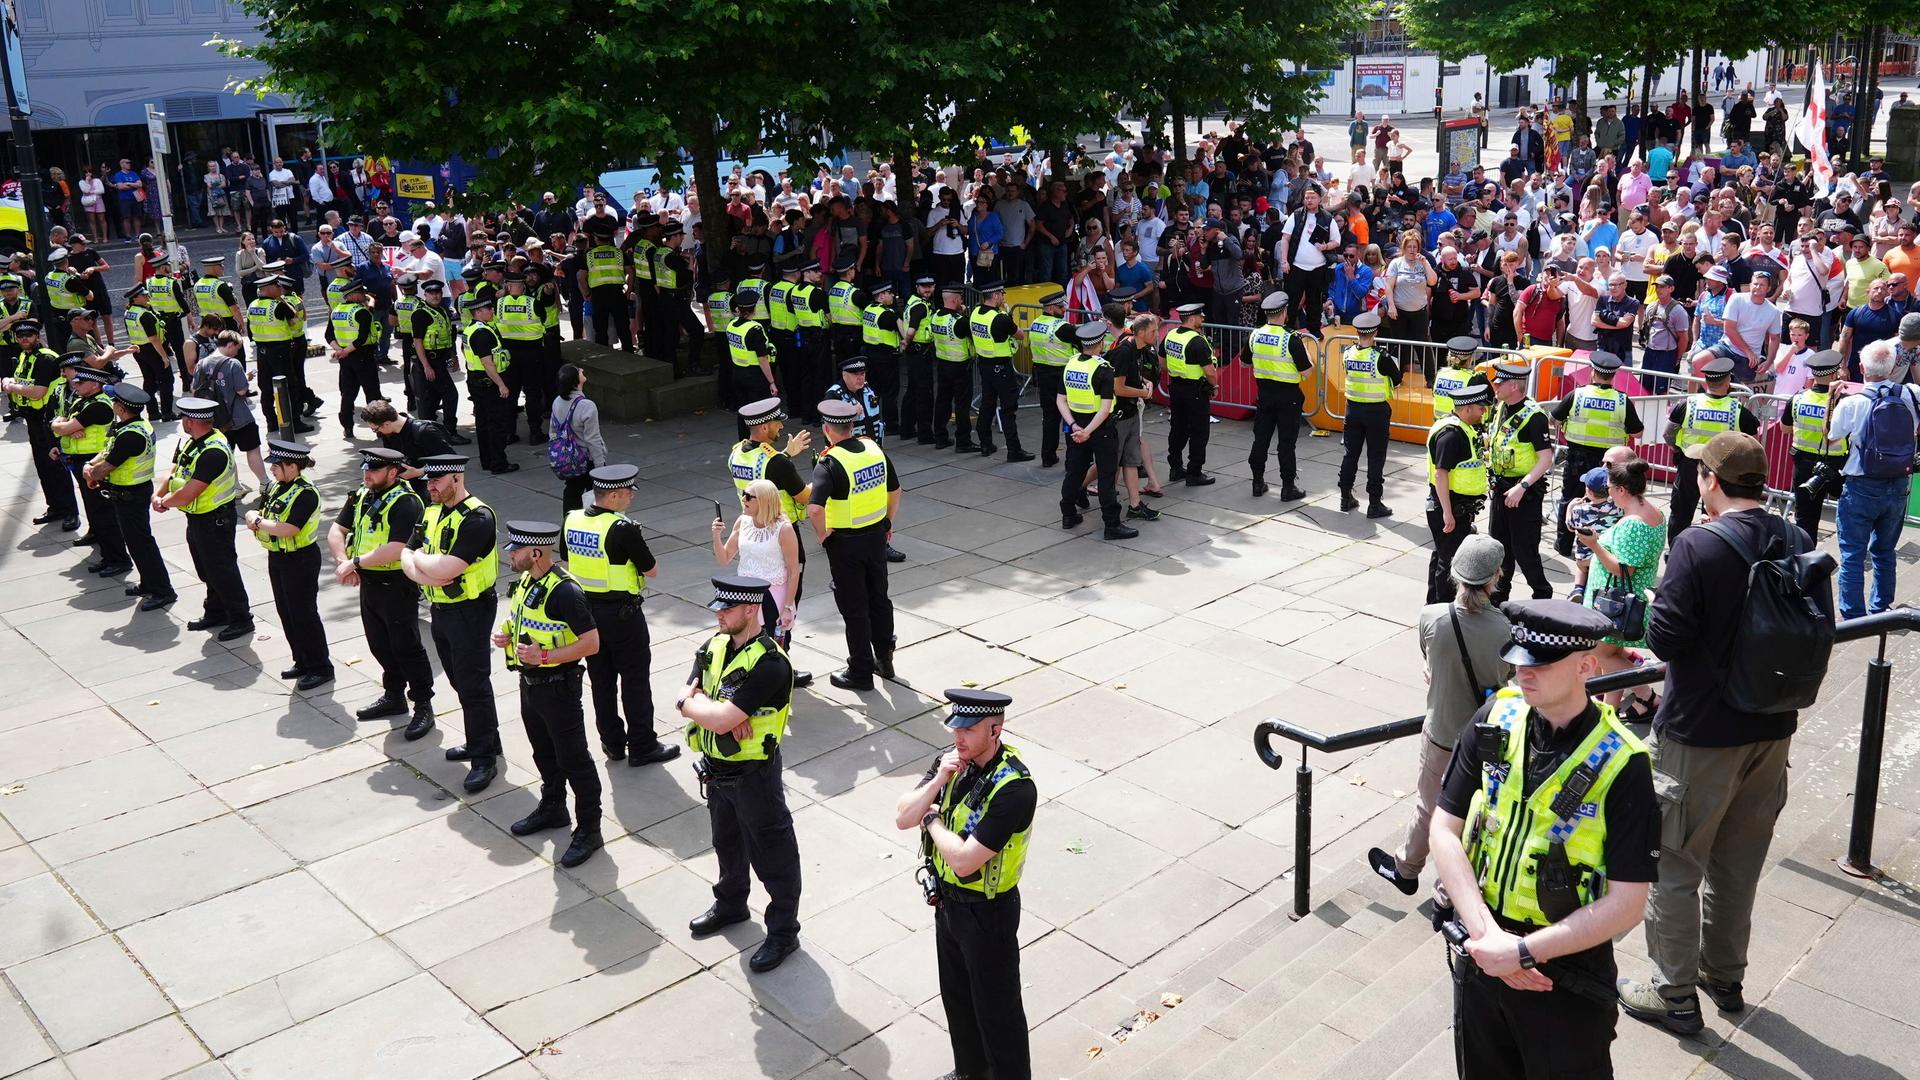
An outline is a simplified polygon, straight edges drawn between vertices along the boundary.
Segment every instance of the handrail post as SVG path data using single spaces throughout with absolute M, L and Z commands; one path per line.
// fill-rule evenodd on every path
M 1839 867 L 1848 874 L 1860 878 L 1874 878 L 1877 874 L 1871 854 L 1875 824 L 1892 665 L 1884 657 L 1886 638 L 1884 634 L 1880 638 L 1881 653 L 1869 662 L 1866 691 L 1863 709 L 1861 741 L 1858 756 L 1852 818 L 1847 855 Z
M 1296 771 L 1294 920 L 1306 918 L 1309 910 L 1312 820 L 1312 770 L 1307 764 L 1307 751 L 1303 744 L 1300 764 Z

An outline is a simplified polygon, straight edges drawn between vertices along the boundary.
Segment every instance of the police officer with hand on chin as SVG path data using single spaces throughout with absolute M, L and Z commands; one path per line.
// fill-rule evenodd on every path
M 1575 1076 L 1612 1077 L 1610 1050 L 1617 1022 L 1612 941 L 1641 922 L 1651 883 L 1657 878 L 1661 831 L 1648 750 L 1608 706 L 1586 695 L 1585 680 L 1600 670 L 1591 650 L 1614 629 L 1604 616 L 1564 600 L 1535 600 L 1505 604 L 1513 641 L 1501 657 L 1516 666 L 1516 681 L 1484 704 L 1454 748 L 1430 829 L 1432 858 L 1453 907 L 1438 914 L 1462 955 L 1454 956 L 1456 1057 L 1460 1077 L 1475 1080 L 1558 1080 Z
M 467 457 L 448 453 L 419 459 L 429 498 L 420 525 L 400 554 L 401 568 L 408 580 L 421 587 L 430 603 L 432 639 L 443 670 L 460 701 L 466 743 L 445 750 L 446 760 L 470 762 L 463 786 L 470 794 L 484 790 L 497 775 L 495 760 L 500 752 L 499 725 L 491 677 L 491 653 L 487 639 L 497 617 L 497 522 L 492 508 L 466 490 Z
M 568 568 L 589 599 L 603 647 L 586 660 L 601 748 L 610 761 L 625 760 L 631 768 L 670 761 L 679 757 L 680 747 L 661 743 L 654 730 L 654 710 L 650 681 L 650 638 L 643 605 L 649 579 L 660 570 L 645 541 L 640 526 L 623 513 L 633 504 L 639 468 L 626 463 L 592 469 L 593 505 L 568 513 L 563 523 Z
M 1505 550 L 1501 583 L 1494 593 L 1495 603 L 1504 603 L 1513 586 L 1513 572 L 1517 563 L 1537 600 L 1552 596 L 1552 588 L 1545 575 L 1540 551 L 1546 476 L 1551 472 L 1556 449 L 1546 412 L 1526 396 L 1531 368 L 1524 362 L 1496 364 L 1493 390 L 1497 403 L 1485 433 L 1486 456 L 1492 475 L 1488 534 L 1502 543 Z
M 587 742 L 581 696 L 582 660 L 600 649 L 599 632 L 584 593 L 570 575 L 553 563 L 553 549 L 560 541 L 561 527 L 547 522 L 509 521 L 506 547 L 512 569 L 521 576 L 512 588 L 508 614 L 492 637 L 492 644 L 506 651 L 508 667 L 519 672 L 521 714 L 541 782 L 540 801 L 532 812 L 509 827 L 517 837 L 576 824 L 568 845 L 557 861 L 561 867 L 576 868 L 604 846 L 601 828 L 601 782 Z M 571 787 L 575 802 L 574 819 L 567 817 L 566 792 Z
M 1208 486 L 1216 481 L 1203 473 L 1210 430 L 1210 400 L 1219 380 L 1217 360 L 1210 342 L 1201 331 L 1205 316 L 1205 304 L 1193 303 L 1176 307 L 1181 325 L 1164 331 L 1161 344 L 1164 369 L 1169 377 L 1170 421 L 1168 437 L 1169 482 L 1183 481 L 1189 486 Z
M 1627 445 L 1629 438 L 1642 433 L 1643 423 L 1629 396 L 1612 386 L 1615 374 L 1624 364 L 1621 357 L 1602 349 L 1589 354 L 1590 381 L 1562 397 L 1554 406 L 1551 415 L 1566 437 L 1562 475 L 1562 495 L 1556 515 L 1556 550 L 1563 555 L 1572 555 L 1572 534 L 1565 523 L 1565 505 L 1583 489 L 1582 478 L 1587 471 L 1602 464 L 1607 449 Z
M 1101 354 L 1105 347 L 1106 325 L 1102 321 L 1084 323 L 1071 330 L 1077 340 L 1077 353 L 1059 372 L 1060 387 L 1052 403 L 1068 432 L 1067 454 L 1060 499 L 1063 528 L 1076 528 L 1088 503 L 1085 488 L 1090 470 L 1096 473 L 1105 540 L 1130 539 L 1138 536 L 1138 530 L 1123 524 L 1121 506 L 1115 490 L 1119 447 L 1112 415 L 1115 404 L 1115 374 Z
M 872 691 L 874 673 L 893 678 L 894 611 L 887 593 L 887 550 L 900 497 L 898 476 L 880 446 L 852 434 L 858 416 L 854 405 L 831 399 L 819 403 L 827 449 L 822 452 L 811 481 L 808 514 L 818 540 L 828 555 L 835 602 L 844 622 L 848 651 L 848 667 L 829 676 L 835 688 Z
M 941 1080 L 1023 1080 L 1031 1075 L 1027 1020 L 1023 1006 L 1018 934 L 1022 904 L 1018 887 L 1029 843 L 1038 790 L 1018 750 L 1001 739 L 1010 696 L 986 690 L 950 689 L 944 694 L 953 707 L 944 725 L 953 732 L 954 744 L 897 804 L 896 827 L 923 829 L 921 883 L 934 910 L 940 987 L 956 1067 Z
M 1434 424 L 1427 438 L 1427 466 L 1429 485 L 1426 511 L 1434 549 L 1430 559 L 1427 603 L 1441 603 L 1451 599 L 1455 592 L 1451 569 L 1452 558 L 1468 536 L 1474 534 L 1474 523 L 1489 489 L 1488 467 L 1482 451 L 1482 436 L 1478 429 L 1491 401 L 1491 390 L 1485 382 L 1471 382 L 1456 388 L 1450 397 L 1452 408 Z
M 369 721 L 407 713 L 410 692 L 414 714 L 404 734 L 409 741 L 425 736 L 434 726 L 432 673 L 417 624 L 418 588 L 403 572 L 403 552 L 423 517 L 422 500 L 399 478 L 405 462 L 400 452 L 382 447 L 360 450 L 363 485 L 350 496 L 329 529 L 328 542 L 338 583 L 359 588 L 359 609 L 368 646 L 382 671 L 383 695 L 355 711 L 357 719 Z
M 1684 453 L 1689 447 L 1706 444 L 1718 433 L 1734 431 L 1758 437 L 1759 421 L 1746 405 L 1731 395 L 1731 381 L 1736 362 L 1729 358 L 1714 356 L 1697 368 L 1704 381 L 1703 389 L 1674 404 L 1668 414 L 1667 442 L 1676 448 L 1676 476 L 1669 509 L 1669 547 L 1691 523 L 1700 502 L 1698 462 Z
M 311 691 L 333 680 L 334 671 L 317 602 L 320 555 L 316 540 L 322 516 L 319 492 L 303 472 L 313 464 L 310 448 L 302 443 L 269 438 L 266 457 L 272 483 L 264 493 L 259 509 L 246 512 L 244 524 L 267 551 L 268 572 L 276 609 L 289 644 L 294 666 L 281 672 L 281 677 L 295 679 L 296 691 Z
M 786 732 L 792 702 L 792 669 L 786 653 L 762 624 L 762 607 L 770 586 L 762 579 L 723 575 L 712 579 L 717 631 L 695 654 L 693 668 L 675 708 L 685 719 L 688 744 L 701 755 L 694 765 L 708 806 L 719 877 L 713 888 L 714 904 L 688 924 L 694 937 L 706 937 L 749 919 L 750 870 L 758 876 L 770 899 L 765 914 L 767 937 L 748 961 L 753 972 L 772 971 L 798 946 L 801 863 L 783 788 L 780 744 Z
M 1260 304 L 1268 322 L 1248 335 L 1246 357 L 1253 370 L 1257 389 L 1253 441 L 1248 460 L 1252 473 L 1252 495 L 1263 496 L 1269 488 L 1263 477 L 1269 444 L 1275 445 L 1283 501 L 1299 501 L 1308 496 L 1295 485 L 1297 474 L 1296 445 L 1304 402 L 1301 384 L 1304 373 L 1312 368 L 1301 337 L 1286 327 L 1290 299 L 1284 291 L 1268 294 Z
M 1352 491 L 1357 476 L 1360 454 L 1364 447 L 1367 460 L 1367 518 L 1391 517 L 1392 510 L 1383 503 L 1383 474 L 1392 419 L 1391 397 L 1402 376 L 1398 363 L 1374 342 L 1381 319 L 1376 311 L 1366 311 L 1351 321 L 1359 342 L 1346 348 L 1342 360 L 1345 378 L 1344 389 L 1347 407 L 1343 430 L 1344 452 L 1337 479 L 1340 494 L 1339 509 L 1346 513 L 1360 506 Z

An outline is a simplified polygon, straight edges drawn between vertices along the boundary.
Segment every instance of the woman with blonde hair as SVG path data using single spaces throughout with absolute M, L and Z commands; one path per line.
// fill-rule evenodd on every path
M 765 477 L 751 482 L 741 497 L 743 510 L 728 533 L 722 518 L 714 518 L 712 543 L 716 561 L 723 566 L 737 561 L 737 574 L 767 581 L 772 585 L 764 602 L 763 618 L 765 626 L 785 646 L 790 646 L 802 575 L 798 535 L 783 511 L 778 487 Z

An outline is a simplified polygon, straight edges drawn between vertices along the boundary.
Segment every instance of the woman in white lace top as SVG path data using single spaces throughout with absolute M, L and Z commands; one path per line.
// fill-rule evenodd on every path
M 765 624 L 785 646 L 790 644 L 802 574 L 798 535 L 782 511 L 779 491 L 771 481 L 763 478 L 750 483 L 743 497 L 744 510 L 729 533 L 720 517 L 713 521 L 713 549 L 717 561 L 724 566 L 737 561 L 736 573 L 765 580 L 771 584 L 763 614 Z

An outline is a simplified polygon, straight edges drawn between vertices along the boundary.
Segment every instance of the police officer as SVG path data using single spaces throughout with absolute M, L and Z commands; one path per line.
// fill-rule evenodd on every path
M 404 398 L 408 411 L 417 411 L 419 404 L 418 387 L 424 380 L 414 342 L 413 318 L 422 305 L 418 296 L 419 284 L 410 273 L 397 275 L 396 284 L 399 292 L 387 317 L 388 327 L 400 351 L 403 383 Z
M 1466 335 L 1452 337 L 1446 343 L 1446 353 L 1442 356 L 1441 366 L 1435 375 L 1432 387 L 1434 417 L 1438 419 L 1452 411 L 1452 396 L 1471 382 L 1489 384 L 1487 377 L 1476 369 L 1476 361 L 1481 344 L 1478 338 Z
M 1833 349 L 1813 354 L 1806 362 L 1813 382 L 1790 400 L 1789 414 L 1791 424 L 1795 522 L 1810 537 L 1816 537 L 1826 498 L 1837 497 L 1843 490 L 1842 469 L 1850 449 L 1844 439 L 1836 445 L 1825 440 L 1829 412 L 1834 404 L 1833 389 L 1839 378 L 1843 355 Z M 1809 483 L 1822 465 L 1829 466 L 1821 480 Z
M 955 453 L 974 454 L 971 408 L 973 393 L 972 345 L 964 303 L 964 288 L 956 285 L 942 288 L 942 308 L 928 319 L 935 360 L 935 393 L 932 411 L 933 446 L 936 450 L 955 446 Z M 954 437 L 950 439 L 948 433 L 949 420 L 953 421 Z
M 1057 290 L 1041 297 L 1042 314 L 1034 317 L 1027 328 L 1032 377 L 1040 401 L 1049 408 L 1061 394 L 1064 368 L 1070 360 L 1082 354 L 1073 327 L 1064 317 L 1066 310 L 1066 294 Z M 1048 415 L 1041 425 L 1039 460 L 1043 468 L 1058 464 L 1061 432 Z
M 899 312 L 893 308 L 894 292 L 892 284 L 884 279 L 875 283 L 870 292 L 870 301 L 862 308 L 862 354 L 867 363 L 869 381 L 880 403 L 880 418 L 885 433 L 896 430 L 899 423 L 899 351 L 903 336 Z
M 590 241 L 584 255 L 588 289 L 588 302 L 591 308 L 593 341 L 603 345 L 613 344 L 609 337 L 610 321 L 620 349 L 630 350 L 634 347 L 628 315 L 626 254 L 613 241 L 613 220 L 590 217 L 583 229 Z M 604 227 L 596 224 L 603 220 L 608 221 Z
M 828 294 L 821 286 L 822 275 L 819 261 L 808 259 L 801 264 L 802 281 L 794 286 L 789 294 L 789 302 L 796 324 L 796 381 L 799 396 L 790 399 L 800 403 L 815 402 L 824 396 L 824 388 L 831 382 L 830 371 L 832 352 L 829 328 Z
M 1433 424 L 1426 441 L 1429 489 L 1426 504 L 1427 520 L 1433 540 L 1428 579 L 1427 603 L 1444 603 L 1455 594 L 1451 570 L 1453 555 L 1474 529 L 1474 523 L 1490 487 L 1480 428 L 1493 394 L 1484 380 L 1462 384 L 1452 390 L 1450 410 Z
M 66 351 L 68 327 L 66 313 L 77 308 L 85 307 L 95 278 L 75 273 L 71 268 L 71 254 L 66 247 L 54 247 L 47 255 L 49 270 L 41 285 L 51 319 L 48 345 L 58 353 Z
M 304 692 L 323 686 L 335 677 L 324 627 L 317 605 L 320 550 L 316 541 L 322 516 L 320 494 L 303 472 L 313 464 L 310 447 L 298 442 L 268 439 L 267 462 L 272 479 L 258 510 L 248 510 L 243 522 L 267 552 L 268 573 L 276 610 L 289 644 L 293 666 L 281 672 L 281 678 L 296 680 L 295 689 Z
M 1169 378 L 1170 420 L 1168 438 L 1169 481 L 1184 481 L 1189 486 L 1209 486 L 1216 480 L 1203 472 L 1210 427 L 1210 402 L 1219 379 L 1217 360 L 1210 342 L 1200 330 L 1205 317 L 1206 304 L 1192 303 L 1176 307 L 1180 325 L 1165 331 L 1162 341 L 1163 366 Z
M 775 267 L 780 277 L 768 287 L 766 301 L 769 317 L 767 329 L 774 351 L 776 362 L 775 366 L 783 388 L 782 396 L 787 400 L 800 400 L 801 389 L 798 384 L 801 366 L 796 346 L 797 316 L 792 303 L 794 289 L 801 283 L 801 266 L 806 258 L 798 252 L 790 252 L 775 260 Z
M 473 404 L 476 448 L 481 466 L 496 476 L 519 470 L 519 464 L 507 460 L 505 447 L 513 431 L 509 402 L 511 390 L 505 377 L 511 366 L 509 356 L 493 323 L 495 302 L 490 296 L 476 292 L 465 300 L 464 307 L 472 322 L 463 331 L 466 355 L 465 365 L 468 395 Z
M 981 390 L 977 431 L 980 455 L 989 456 L 996 452 L 992 434 L 996 414 L 1008 448 L 1007 461 L 1014 463 L 1033 460 L 1034 455 L 1021 449 L 1017 423 L 1017 411 L 1020 383 L 1013 362 L 1017 339 L 1024 332 L 1019 330 L 1010 315 L 999 309 L 1004 304 L 1004 288 L 999 281 L 977 282 L 980 304 L 969 313 L 967 322 L 971 351 L 977 359 Z
M 730 279 L 722 272 L 712 276 L 709 282 L 709 289 L 703 305 L 707 333 L 713 340 L 710 344 L 724 351 L 725 347 L 725 328 L 731 318 L 733 290 Z
M 1689 446 L 1706 444 L 1716 433 L 1735 431 L 1758 437 L 1758 419 L 1744 403 L 1731 396 L 1731 378 L 1735 365 L 1732 359 L 1714 356 L 1697 369 L 1705 381 L 1703 389 L 1674 404 L 1668 413 L 1667 442 L 1675 448 L 1676 477 L 1669 508 L 1669 548 L 1684 529 L 1690 526 L 1699 503 L 1698 462 L 1683 453 Z
M 1562 492 L 1556 515 L 1556 549 L 1562 556 L 1572 555 L 1572 535 L 1565 524 L 1565 506 L 1583 487 L 1581 477 L 1590 469 L 1602 464 L 1607 449 L 1627 445 L 1629 438 L 1640 434 L 1644 425 L 1629 396 L 1612 386 L 1615 374 L 1624 363 L 1621 357 L 1602 349 L 1589 354 L 1590 381 L 1559 399 L 1550 415 L 1567 439 L 1562 470 Z
M 832 332 L 833 358 L 835 362 L 862 353 L 863 324 L 862 310 L 867 302 L 853 280 L 857 267 L 850 259 L 833 265 L 835 280 L 827 290 L 827 309 Z
M 688 923 L 694 937 L 705 937 L 748 919 L 749 869 L 757 874 L 770 899 L 765 914 L 767 937 L 748 962 L 754 972 L 772 971 L 797 947 L 801 868 L 793 827 L 784 796 L 780 744 L 786 732 L 792 699 L 792 668 L 784 650 L 762 624 L 761 609 L 770 586 L 764 580 L 723 575 L 712 579 L 717 631 L 696 653 L 690 676 L 676 704 L 690 746 L 702 756 L 694 764 L 708 808 L 719 877 L 713 888 L 714 905 Z
M 149 400 L 144 390 L 126 383 L 114 383 L 104 390 L 114 405 L 115 423 L 108 428 L 106 446 L 85 466 L 85 481 L 98 485 L 115 517 L 121 540 L 140 579 L 126 586 L 126 595 L 141 597 L 139 611 L 155 611 L 172 603 L 176 599 L 169 572 L 152 533 L 150 513 L 155 465 L 155 442 L 152 425 L 141 415 Z
M 1502 362 L 1495 366 L 1493 393 L 1498 402 L 1489 419 L 1485 440 L 1487 462 L 1492 473 L 1488 535 L 1501 542 L 1505 550 L 1501 580 L 1493 595 L 1496 603 L 1504 602 L 1513 587 L 1513 572 L 1517 563 L 1537 600 L 1552 596 L 1552 588 L 1545 575 L 1540 551 L 1546 476 L 1551 472 L 1556 447 L 1546 413 L 1526 395 L 1531 368 L 1524 362 Z
M 187 515 L 186 538 L 195 573 L 207 588 L 202 617 L 186 624 L 189 630 L 200 631 L 223 627 L 217 636 L 220 641 L 230 641 L 254 632 L 254 622 L 235 550 L 235 501 L 238 491 L 233 447 L 213 424 L 216 402 L 196 397 L 183 397 L 176 403 L 181 415 L 182 432 L 169 469 L 151 501 L 155 513 L 177 508 Z
M 497 620 L 497 517 L 487 504 L 468 492 L 465 475 L 468 458 L 454 453 L 425 456 L 419 463 L 429 491 L 421 523 L 400 555 L 402 573 L 424 592 L 430 604 L 431 635 L 440 664 L 458 698 L 462 711 L 465 743 L 445 750 L 445 759 L 470 763 L 462 785 L 470 794 L 484 790 L 497 775 L 496 759 L 501 752 L 498 717 L 491 676 L 490 632 Z
M 1600 669 L 1591 651 L 1613 628 L 1600 614 L 1559 599 L 1506 604 L 1513 642 L 1501 656 L 1521 670 L 1517 687 L 1502 689 L 1479 710 L 1448 765 L 1430 831 L 1433 859 L 1457 920 L 1449 931 L 1464 938 L 1454 966 L 1456 1055 L 1460 1077 L 1527 1080 L 1612 1075 L 1610 1048 L 1617 1022 L 1612 941 L 1641 921 L 1657 865 L 1661 828 L 1647 749 L 1609 707 L 1587 696 L 1584 681 Z
M 380 447 L 360 450 L 363 485 L 350 496 L 329 529 L 328 542 L 338 583 L 359 588 L 359 610 L 367 643 L 382 671 L 383 695 L 355 712 L 363 722 L 407 713 L 410 692 L 414 713 L 405 733 L 409 740 L 421 738 L 434 727 L 432 674 L 417 624 L 418 588 L 403 572 L 403 552 L 423 518 L 423 504 L 410 486 L 400 481 L 405 458 L 398 451 Z
M 226 259 L 222 254 L 201 257 L 201 276 L 192 285 L 193 303 L 200 317 L 216 316 L 228 327 L 239 328 L 244 325 L 240 301 L 231 284 L 223 278 Z
M 1031 1075 L 1027 1022 L 1023 1003 L 1018 934 L 1021 912 L 1020 882 L 1037 802 L 1037 787 L 1018 749 L 1001 739 L 1010 696 L 987 690 L 949 689 L 944 695 L 953 708 L 944 725 L 953 732 L 954 747 L 942 754 L 897 806 L 896 824 L 899 829 L 921 828 L 924 862 L 920 877 L 935 911 L 936 947 L 941 994 L 955 1065 L 954 1078 L 1023 1078 Z
M 859 409 L 859 415 L 854 424 L 854 435 L 879 443 L 891 430 L 883 419 L 880 399 L 868 379 L 869 367 L 864 357 L 854 356 L 843 360 L 840 365 L 841 380 L 827 390 L 826 398 L 845 402 Z
M 65 367 L 66 380 L 51 428 L 58 441 L 58 451 L 71 482 L 78 485 L 87 521 L 87 531 L 73 542 L 77 545 L 95 544 L 100 557 L 86 565 L 87 571 L 109 577 L 132 569 L 119 530 L 116 514 L 98 486 L 83 476 L 86 464 L 106 447 L 109 429 L 116 419 L 111 399 L 102 392 L 117 379 L 117 373 L 79 365 Z
M 650 682 L 650 637 L 643 606 L 648 580 L 660 571 L 638 524 L 624 515 L 634 499 L 639 468 L 628 463 L 592 469 L 593 506 L 570 512 L 562 522 L 568 569 L 588 597 L 603 647 L 586 659 L 601 747 L 609 761 L 625 760 L 632 767 L 671 761 L 679 756 L 679 747 L 661 743 L 654 731 L 654 710 Z
M 443 306 L 444 284 L 438 281 L 427 281 L 419 286 L 421 300 L 410 314 L 410 332 L 417 383 L 413 394 L 425 419 L 438 421 L 453 445 L 466 445 L 471 441 L 459 434 L 456 426 L 459 399 L 454 370 L 454 330 L 452 318 Z
M 506 548 L 512 569 L 521 576 L 513 586 L 508 614 L 492 637 L 493 646 L 505 650 L 508 667 L 519 673 L 521 714 L 541 782 L 540 802 L 530 814 L 509 826 L 516 837 L 577 823 L 558 864 L 569 869 L 582 864 L 604 845 L 601 830 L 601 782 L 588 746 L 581 698 L 582 660 L 600 650 L 599 632 L 585 594 L 569 574 L 553 564 L 553 549 L 560 539 L 561 527 L 547 522 L 509 521 Z M 574 793 L 574 818 L 570 822 L 565 801 L 568 788 Z
M 688 335 L 688 366 L 700 365 L 702 344 L 700 324 L 692 309 L 693 270 L 681 249 L 687 234 L 677 225 L 664 235 L 664 244 L 654 250 L 654 280 L 659 358 L 674 363 L 676 372 L 687 370 L 678 361 L 680 336 L 683 329 Z
M 150 307 L 148 291 L 144 285 L 136 285 L 125 293 L 123 298 L 128 306 L 124 316 L 128 347 L 132 348 L 136 365 L 141 375 L 144 389 L 159 402 L 157 412 L 150 408 L 149 417 L 169 423 L 178 418 L 174 408 L 174 352 L 161 317 Z
M 513 436 L 518 423 L 520 394 L 525 390 L 530 440 L 536 445 L 546 442 L 544 430 L 537 422 L 546 405 L 536 405 L 538 375 L 532 369 L 544 360 L 544 333 L 541 313 L 536 299 L 527 289 L 526 275 L 520 271 L 508 271 L 503 278 L 505 292 L 496 301 L 493 327 L 508 355 L 509 364 L 504 374 L 509 393 L 505 401 L 505 420 L 509 437 Z
M 894 613 L 887 591 L 887 548 L 900 498 L 898 476 L 879 445 L 853 435 L 858 411 L 848 403 L 830 399 L 820 403 L 826 448 L 821 454 L 810 484 L 809 517 L 818 540 L 828 555 L 835 602 L 843 620 L 849 653 L 847 667 L 829 678 L 840 689 L 872 690 L 874 673 L 893 679 Z
M 246 306 L 245 319 L 248 337 L 253 341 L 258 382 L 264 394 L 263 409 L 269 429 L 291 426 L 299 433 L 314 431 L 314 426 L 295 416 L 282 421 L 279 415 L 279 402 L 273 391 L 275 376 L 283 376 L 287 379 L 288 401 L 293 411 L 298 414 L 310 396 L 305 379 L 306 343 L 303 312 L 300 305 L 285 298 L 294 283 L 290 279 L 277 274 L 263 274 L 255 279 L 256 297 Z M 311 415 L 318 407 L 309 406 L 304 411 Z
M 763 397 L 778 398 L 779 392 L 774 366 L 774 348 L 766 327 L 752 317 L 752 312 L 761 302 L 760 293 L 742 288 L 732 296 L 733 314 L 725 329 L 730 362 L 722 366 L 721 388 L 723 403 L 736 410 Z M 742 437 L 747 433 L 742 425 L 736 432 Z
M 338 383 L 341 399 L 339 418 L 344 438 L 352 441 L 356 395 L 362 395 L 370 402 L 383 397 L 379 384 L 378 328 L 374 311 L 368 304 L 367 287 L 356 279 L 342 289 L 340 302 L 331 309 L 325 335 L 332 346 L 328 356 L 340 367 Z
M 739 284 L 738 291 L 751 291 L 757 295 L 758 300 L 749 316 L 764 328 L 771 328 L 771 314 L 767 299 L 773 283 L 767 275 L 768 265 L 765 261 L 755 260 L 748 265 L 746 274 Z
M 782 513 L 797 531 L 806 519 L 812 490 L 794 462 L 811 447 L 811 433 L 801 431 L 788 438 L 783 448 L 775 448 L 786 416 L 779 398 L 769 398 L 741 407 L 737 412 L 738 419 L 750 435 L 730 449 L 728 466 L 740 503 L 744 507 L 748 487 L 755 480 L 764 478 L 773 483 L 780 495 Z M 805 573 L 799 583 L 791 583 L 792 593 L 787 602 L 797 607 L 804 585 Z M 795 687 L 804 688 L 811 684 L 811 672 L 795 671 Z M 799 565 L 804 568 L 807 558 L 805 545 L 796 541 Z M 726 522 L 717 516 L 715 526 L 724 530 Z
M 37 324 L 30 301 L 22 297 L 20 278 L 10 274 L 0 278 L 0 356 L 9 356 L 19 346 L 14 331 L 21 322 L 33 321 Z
M 621 246 L 626 258 L 626 285 L 634 300 L 630 315 L 624 303 L 621 308 L 623 316 L 631 317 L 633 342 L 643 355 L 658 356 L 655 341 L 658 329 L 655 311 L 656 294 L 654 288 L 655 252 L 658 247 L 660 219 L 650 211 L 634 215 L 628 220 L 629 231 Z
M 31 455 L 47 509 L 32 521 L 36 526 L 58 521 L 65 532 L 79 530 L 79 510 L 70 476 L 58 456 L 58 439 L 51 426 L 58 390 L 62 384 L 61 358 L 39 344 L 38 326 L 23 330 L 25 324 L 16 324 L 15 332 L 21 343 L 9 377 L 0 382 L 13 408 L 22 416 L 26 425 Z
M 1351 321 L 1359 342 L 1346 348 L 1343 357 L 1347 406 L 1343 434 L 1344 452 L 1337 479 L 1340 495 L 1340 511 L 1347 512 L 1360 506 L 1352 492 L 1363 446 L 1367 457 L 1367 518 L 1385 518 L 1393 512 L 1383 503 L 1383 473 L 1392 419 L 1391 397 L 1403 374 L 1397 362 L 1374 343 L 1381 316 L 1368 310 Z
M 1265 461 L 1270 443 L 1274 444 L 1282 487 L 1282 501 L 1298 501 L 1308 496 L 1296 486 L 1297 471 L 1296 446 L 1304 402 L 1301 386 L 1302 375 L 1311 368 L 1302 337 L 1286 327 L 1290 299 L 1285 292 L 1274 292 L 1262 299 L 1261 306 L 1268 323 L 1249 334 L 1246 356 L 1252 367 L 1256 385 L 1254 436 L 1248 460 L 1252 473 L 1252 495 L 1263 496 L 1269 488 L 1264 479 Z
M 1076 337 L 1077 353 L 1062 369 L 1061 387 L 1051 403 L 1068 430 L 1067 454 L 1060 499 L 1063 528 L 1077 528 L 1088 502 L 1085 489 L 1090 468 L 1096 473 L 1105 540 L 1137 538 L 1139 531 L 1122 523 L 1121 505 L 1115 491 L 1119 447 L 1113 420 L 1115 372 L 1102 356 L 1106 343 L 1106 325 L 1102 322 L 1089 322 L 1069 329 Z
M 148 276 L 144 283 L 151 310 L 159 316 L 165 333 L 170 355 L 177 361 L 183 381 L 187 376 L 183 353 L 185 337 L 183 318 L 188 309 L 187 293 L 170 271 L 170 256 L 163 248 L 146 257 Z
M 901 401 L 899 436 L 903 439 L 912 439 L 923 445 L 933 445 L 932 410 L 934 397 L 932 335 L 931 321 L 935 278 L 923 276 L 914 281 L 914 294 L 906 298 L 901 317 L 902 352 L 901 361 L 904 390 Z

